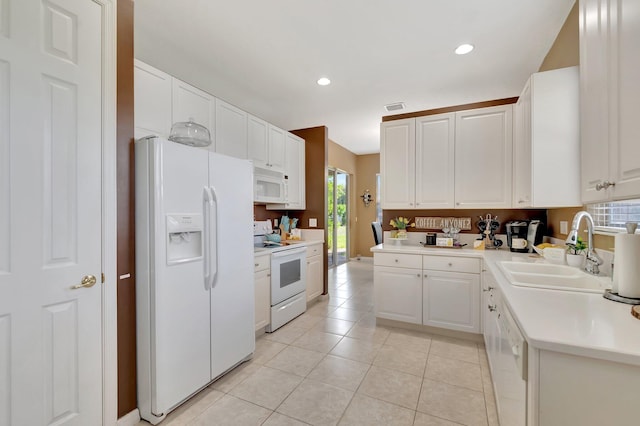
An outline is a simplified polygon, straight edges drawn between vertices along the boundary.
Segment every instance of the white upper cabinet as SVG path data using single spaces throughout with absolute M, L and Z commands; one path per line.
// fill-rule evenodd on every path
M 416 118 L 415 169 L 415 207 L 421 209 L 454 208 L 454 169 L 455 113 L 449 113 Z
M 526 84 L 515 107 L 514 122 L 514 156 L 513 179 L 514 185 L 513 208 L 537 208 L 581 206 L 580 188 L 579 75 L 578 67 L 571 67 L 533 74 Z
M 512 180 L 513 110 L 512 104 L 493 107 L 457 112 L 456 117 L 455 161 L 455 207 L 468 209 L 487 208 L 510 208 L 512 196 Z
M 282 204 L 267 204 L 267 209 L 272 210 L 280 210 L 284 209 L 291 210 L 304 210 L 306 206 L 305 146 L 305 140 L 288 132 L 284 132 L 284 140 L 285 162 L 284 169 L 287 183 L 286 196 L 286 203 Z
M 268 142 L 269 124 L 265 121 L 250 114 L 248 114 L 247 122 L 248 154 L 249 159 L 253 160 L 254 166 L 262 167 L 266 168 L 269 161 Z
M 170 132 L 172 121 L 172 78 L 171 76 L 148 65 L 135 59 L 134 78 L 134 88 L 135 104 L 134 109 L 135 119 L 135 139 L 151 135 L 155 135 L 164 137 L 168 137 Z
M 512 185 L 512 105 L 501 106 L 383 122 L 381 126 L 381 199 L 383 209 L 498 208 L 510 208 Z
M 581 153 L 582 171 L 581 186 L 583 203 L 634 198 L 640 197 L 640 128 L 637 117 L 637 103 L 640 96 L 640 81 L 638 74 L 640 62 L 640 5 L 637 0 L 580 0 L 580 80 L 581 102 Z
M 285 171 L 285 135 L 287 132 L 256 117 L 248 115 L 248 151 L 249 159 L 253 160 L 255 166 L 276 171 Z
M 247 122 L 248 113 L 234 106 L 219 99 L 216 99 L 216 112 L 215 114 L 216 124 L 215 128 L 216 152 L 222 154 L 238 158 L 247 159 L 248 155 Z
M 381 195 L 382 209 L 396 209 L 415 208 L 415 118 L 385 122 L 381 123 L 380 165 L 381 181 Z
M 215 133 L 215 97 L 184 82 L 174 78 L 172 85 L 172 119 L 173 123 L 191 121 L 204 126 L 209 130 L 212 138 L 212 144 L 208 147 L 212 151 L 216 150 L 214 141 Z
M 274 170 L 285 170 L 285 136 L 288 132 L 269 124 L 268 135 L 268 160 L 267 166 Z

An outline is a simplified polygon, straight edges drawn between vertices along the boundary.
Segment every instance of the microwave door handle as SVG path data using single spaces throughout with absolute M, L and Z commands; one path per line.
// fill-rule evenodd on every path
M 204 240 L 203 242 L 204 246 L 203 254 L 204 260 L 203 264 L 204 270 L 204 281 L 205 291 L 210 289 L 211 268 L 210 249 L 211 249 L 210 244 L 211 237 L 210 232 L 210 223 L 211 209 L 213 200 L 210 191 L 208 187 L 204 187 L 203 194 L 203 205 L 204 227 L 203 226 Z
M 218 267 L 219 237 L 219 202 L 215 188 L 216 187 L 211 186 L 209 188 L 213 202 L 215 205 L 214 214 L 214 218 L 211 222 L 212 226 L 210 228 L 214 234 L 211 240 L 212 249 L 213 255 L 211 256 L 213 261 L 211 272 L 212 276 L 211 281 L 209 288 L 215 287 L 217 281 L 218 275 Z

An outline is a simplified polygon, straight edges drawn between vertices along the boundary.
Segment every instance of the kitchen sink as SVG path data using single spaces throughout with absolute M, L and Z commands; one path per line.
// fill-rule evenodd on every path
M 569 266 L 544 263 L 538 263 L 507 261 L 502 261 L 499 265 L 512 285 L 518 286 L 548 289 L 571 291 L 599 293 L 603 293 L 605 289 L 611 288 L 611 281 L 609 277 L 592 276 L 574 267 Z

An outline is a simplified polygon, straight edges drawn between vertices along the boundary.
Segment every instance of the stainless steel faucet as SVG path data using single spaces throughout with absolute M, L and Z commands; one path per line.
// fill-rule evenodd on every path
M 574 245 L 577 243 L 579 226 L 582 219 L 586 218 L 588 236 L 586 260 L 584 270 L 589 273 L 595 275 L 599 275 L 599 267 L 604 261 L 598 256 L 593 247 L 593 237 L 594 223 L 593 219 L 589 213 L 585 211 L 579 211 L 574 217 L 571 230 L 566 240 L 566 244 L 570 244 Z

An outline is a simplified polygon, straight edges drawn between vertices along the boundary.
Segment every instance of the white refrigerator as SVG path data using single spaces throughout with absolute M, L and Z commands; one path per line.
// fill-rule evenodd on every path
M 138 403 L 141 417 L 153 424 L 160 422 L 168 412 L 223 373 L 251 356 L 255 348 L 254 317 L 252 164 L 247 160 L 233 158 L 158 138 L 145 138 L 135 142 L 136 216 L 136 280 Z

